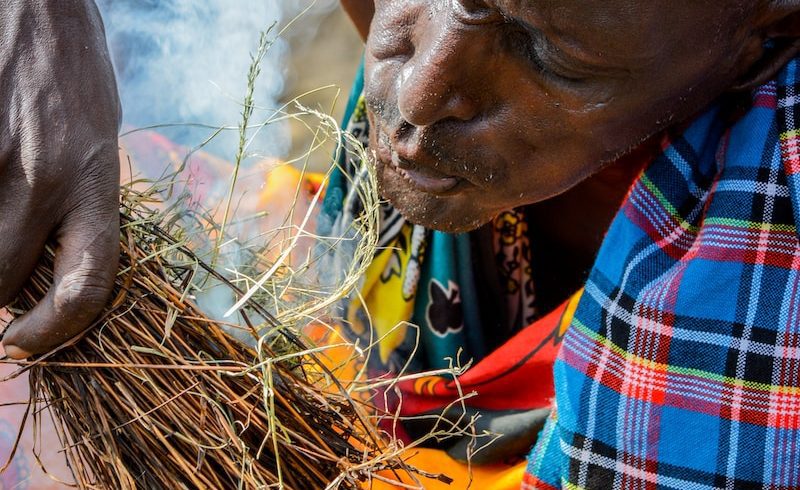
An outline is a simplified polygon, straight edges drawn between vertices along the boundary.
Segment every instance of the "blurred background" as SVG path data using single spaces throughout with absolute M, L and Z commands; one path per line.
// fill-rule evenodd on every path
M 260 32 L 267 30 L 273 42 L 261 65 L 262 70 L 256 86 L 255 103 L 260 109 L 254 123 L 266 120 L 271 112 L 301 94 L 331 85 L 336 87 L 314 92 L 300 99 L 303 105 L 341 118 L 350 84 L 362 54 L 363 45 L 336 0 L 97 0 L 104 17 L 108 39 L 115 65 L 124 112 L 124 131 L 158 125 L 157 132 L 173 143 L 191 148 L 203 142 L 212 132 L 208 127 L 190 126 L 195 123 L 212 127 L 235 126 L 239 123 L 251 54 L 257 49 Z M 249 156 L 256 159 L 271 158 L 285 159 L 302 153 L 311 143 L 312 134 L 300 124 L 283 121 L 260 130 L 254 139 Z M 225 131 L 203 149 L 222 160 L 232 160 L 239 137 L 235 131 Z M 327 162 L 313 161 L 312 165 L 318 168 Z
M 253 258 L 275 260 L 296 235 L 300 235 L 289 261 L 303 260 L 316 242 L 309 234 L 316 230 L 316 192 L 322 188 L 322 177 L 305 172 L 324 173 L 330 166 L 338 138 L 327 132 L 314 142 L 321 119 L 310 113 L 298 120 L 284 116 L 309 108 L 341 121 L 352 83 L 364 49 L 358 34 L 335 0 L 96 0 L 103 15 L 124 111 L 121 142 L 122 184 L 157 182 L 160 198 L 188 214 L 202 217 L 203 228 L 188 230 L 194 251 L 227 275 L 245 277 Z M 248 73 L 261 36 L 265 31 L 268 44 L 253 91 L 254 110 L 245 135 L 246 152 L 237 160 L 244 98 L 249 89 Z M 206 289 L 197 299 L 208 314 L 221 319 L 234 300 L 229 290 Z

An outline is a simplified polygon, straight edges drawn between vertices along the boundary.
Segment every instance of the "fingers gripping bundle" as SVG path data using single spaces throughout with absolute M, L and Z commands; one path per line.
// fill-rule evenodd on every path
M 277 320 L 259 304 L 249 300 L 243 309 L 245 343 L 229 333 L 221 323 L 206 316 L 191 299 L 191 288 L 203 271 L 241 297 L 244 293 L 201 261 L 172 234 L 164 215 L 127 202 L 122 211 L 121 260 L 112 302 L 95 326 L 71 342 L 22 367 L 30 372 L 32 392 L 28 413 L 37 414 L 44 405 L 52 411 L 72 471 L 80 488 L 269 488 L 305 489 L 333 487 L 354 488 L 374 470 L 403 466 L 399 459 L 384 455 L 379 432 L 369 422 L 367 412 L 326 370 L 313 349 L 284 327 L 265 335 L 257 330 L 259 324 L 278 328 Z M 53 252 L 50 248 L 15 306 L 17 314 L 32 308 L 52 284 Z

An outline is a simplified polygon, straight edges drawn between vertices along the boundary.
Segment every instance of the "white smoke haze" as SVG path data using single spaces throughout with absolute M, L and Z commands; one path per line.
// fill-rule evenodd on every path
M 338 0 L 96 0 L 103 15 L 109 46 L 115 66 L 123 109 L 123 131 L 159 125 L 157 132 L 187 150 L 196 147 L 214 133 L 213 129 L 192 127 L 188 124 L 195 123 L 217 127 L 237 127 L 241 120 L 241 102 L 247 90 L 247 73 L 262 32 L 272 27 L 268 37 L 275 40 L 260 63 L 261 72 L 255 87 L 254 100 L 258 108 L 250 122 L 251 126 L 263 122 L 284 97 L 290 42 L 296 47 L 313 38 L 320 17 L 338 6 Z M 187 188 L 201 208 L 218 210 L 230 183 L 230 169 L 220 162 L 233 160 L 239 143 L 238 130 L 221 132 L 203 150 L 220 158 L 216 164 L 207 158 L 188 161 L 184 174 L 204 185 Z M 234 200 L 237 207 L 244 201 L 253 200 L 263 185 L 272 158 L 286 159 L 293 144 L 288 124 L 278 123 L 248 133 L 256 136 L 242 165 Z M 264 242 L 257 228 L 230 226 L 226 235 L 237 236 L 238 241 L 226 240 L 218 258 L 217 269 L 227 274 L 246 263 L 243 242 Z M 229 288 L 216 287 L 213 279 L 196 292 L 198 304 L 213 318 L 222 319 L 225 312 L 236 301 Z M 154 179 L 186 155 L 178 154 L 170 156 L 173 161 L 133 161 L 139 177 Z M 277 38 L 279 31 L 303 12 L 281 38 Z M 277 216 L 275 226 L 279 226 L 281 217 Z M 131 141 L 123 138 L 123 146 Z M 216 213 L 218 223 L 222 216 Z
M 198 123 L 216 126 L 236 126 L 240 118 L 240 102 L 246 88 L 246 76 L 251 54 L 257 47 L 260 32 L 274 25 L 273 36 L 298 14 L 310 7 L 309 11 L 287 31 L 287 36 L 301 39 L 314 29 L 314 20 L 337 6 L 337 0 L 162 0 L 98 0 L 117 72 L 126 128 L 136 128 L 173 123 Z M 276 108 L 283 92 L 288 44 L 284 39 L 277 39 L 263 60 L 254 100 L 261 107 Z M 253 148 L 260 154 L 285 158 L 291 143 L 286 125 L 277 124 L 259 132 Z M 192 147 L 203 141 L 210 131 L 177 126 L 158 130 L 177 143 Z M 206 149 L 225 159 L 232 159 L 238 136 L 233 132 L 227 132 L 214 140 Z

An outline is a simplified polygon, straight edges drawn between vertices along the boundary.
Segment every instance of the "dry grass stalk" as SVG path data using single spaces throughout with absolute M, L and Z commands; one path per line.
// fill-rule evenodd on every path
M 259 352 L 233 337 L 217 322 L 207 317 L 191 300 L 190 286 L 203 265 L 188 249 L 159 227 L 160 215 L 136 209 L 123 211 L 122 260 L 112 303 L 97 325 L 72 342 L 20 368 L 31 373 L 31 413 L 39 414 L 44 404 L 52 411 L 71 467 L 79 487 L 116 489 L 233 488 L 272 488 L 303 489 L 326 488 L 333 480 L 342 488 L 354 488 L 374 470 L 403 466 L 399 458 L 386 456 L 379 432 L 368 422 L 365 412 L 344 390 L 330 390 L 331 380 L 311 349 L 285 329 Z M 15 307 L 16 312 L 28 310 L 44 295 L 52 281 L 53 251 L 49 250 Z M 242 312 L 273 323 L 272 316 L 251 301 Z M 256 327 L 251 322 L 245 333 L 258 342 Z M 218 277 L 229 288 L 237 287 Z

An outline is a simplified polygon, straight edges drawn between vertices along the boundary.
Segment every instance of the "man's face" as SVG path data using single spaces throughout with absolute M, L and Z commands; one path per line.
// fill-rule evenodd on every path
M 689 118 L 726 90 L 742 71 L 741 60 L 751 35 L 744 13 L 721 1 L 665 0 L 375 0 L 376 11 L 367 45 L 366 94 L 372 127 L 371 144 L 376 153 L 379 179 L 383 195 L 412 222 L 447 231 L 464 231 L 478 227 L 503 210 L 546 199 L 563 192 L 663 128 Z

